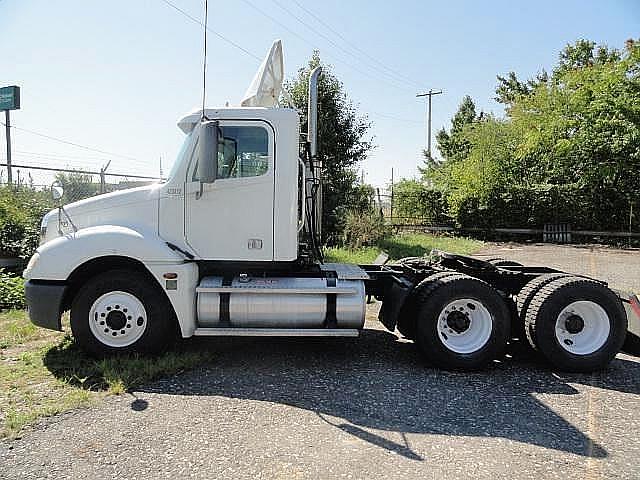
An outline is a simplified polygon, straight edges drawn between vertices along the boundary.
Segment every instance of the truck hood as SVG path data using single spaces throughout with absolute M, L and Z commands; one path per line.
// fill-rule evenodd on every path
M 135 229 L 138 227 L 157 232 L 158 224 L 158 201 L 162 184 L 153 184 L 100 195 L 65 205 L 64 209 L 78 230 L 99 225 L 113 225 L 130 227 Z M 49 240 L 58 236 L 58 209 L 54 209 L 44 216 L 42 226 L 47 227 L 45 240 Z M 72 227 L 64 213 L 62 213 L 61 224 L 63 233 L 72 233 Z

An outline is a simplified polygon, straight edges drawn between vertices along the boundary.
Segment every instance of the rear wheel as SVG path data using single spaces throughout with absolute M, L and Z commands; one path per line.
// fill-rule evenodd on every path
M 436 286 L 431 289 L 422 291 L 416 299 L 419 307 L 416 328 L 416 340 L 423 353 L 431 363 L 443 368 L 466 370 L 474 370 L 482 368 L 495 359 L 502 357 L 509 337 L 509 312 L 506 304 L 498 292 L 485 282 L 465 275 L 457 274 L 436 280 Z
M 525 321 L 526 313 L 532 300 L 541 288 L 550 283 L 560 278 L 570 276 L 569 274 L 561 273 L 551 273 L 542 275 L 528 282 L 517 294 L 517 308 L 518 326 L 517 333 L 520 341 L 526 341 L 533 349 L 537 349 L 530 332 L 525 328 Z
M 497 267 L 508 266 L 522 266 L 522 264 L 518 262 L 510 260 L 505 259 L 500 257 L 497 257 L 493 258 L 485 259 L 485 261 Z
M 89 280 L 74 298 L 71 309 L 71 328 L 74 337 L 79 346 L 94 356 L 103 356 L 120 353 L 156 353 L 167 347 L 175 337 L 177 323 L 171 306 L 159 287 L 155 285 L 142 273 L 122 270 L 114 270 L 97 276 Z
M 449 271 L 434 273 L 423 280 L 415 287 L 406 301 L 401 313 L 397 324 L 397 328 L 400 333 L 408 339 L 415 340 L 416 327 L 419 305 L 418 298 L 422 296 L 427 296 L 439 285 L 437 281 L 450 276 L 459 275 L 459 272 Z
M 618 297 L 607 287 L 593 280 L 571 276 L 558 279 L 541 288 L 531 301 L 526 313 L 525 326 L 531 341 L 540 351 L 548 361 L 558 368 L 567 371 L 588 372 L 605 368 L 621 348 L 626 336 L 627 320 L 624 309 Z

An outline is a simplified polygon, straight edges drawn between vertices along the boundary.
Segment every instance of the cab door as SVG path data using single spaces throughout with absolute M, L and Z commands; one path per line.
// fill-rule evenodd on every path
M 198 177 L 199 161 L 214 161 L 214 159 L 201 159 L 194 155 L 187 173 L 185 193 L 185 239 L 198 258 L 208 260 L 251 261 L 272 261 L 274 256 L 274 230 L 275 146 L 274 131 L 268 123 L 260 121 L 219 121 L 217 173 L 214 183 L 201 184 Z

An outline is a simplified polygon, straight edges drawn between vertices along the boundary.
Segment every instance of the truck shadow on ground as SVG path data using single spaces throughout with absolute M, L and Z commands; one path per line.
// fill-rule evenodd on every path
M 572 384 L 588 385 L 601 389 L 640 394 L 640 363 L 617 358 L 606 372 L 587 375 L 554 373 L 527 349 L 516 343 L 510 347 L 507 357 L 486 371 L 474 373 L 450 372 L 428 367 L 414 344 L 381 330 L 365 329 L 359 339 L 284 339 L 262 338 L 189 339 L 183 346 L 188 350 L 207 350 L 213 352 L 213 361 L 204 367 L 136 389 L 137 398 L 130 407 L 135 410 L 147 409 L 144 393 L 215 396 L 280 403 L 313 412 L 324 422 L 364 441 L 413 460 L 423 460 L 412 448 L 406 434 L 434 434 L 452 436 L 498 437 L 589 457 L 602 458 L 609 455 L 604 448 L 537 398 L 539 394 L 567 395 L 566 402 L 578 402 L 572 409 L 586 412 L 588 401 Z M 402 442 L 397 442 L 371 430 L 399 433 Z M 49 368 L 57 375 L 55 363 L 51 362 Z
M 427 366 L 415 345 L 381 330 L 365 330 L 360 339 L 266 339 L 202 340 L 217 353 L 212 366 L 179 377 L 162 381 L 141 390 L 168 394 L 222 396 L 280 403 L 315 412 L 322 420 L 362 440 L 414 460 L 422 459 L 410 446 L 405 433 L 500 437 L 584 456 L 600 458 L 608 456 L 606 450 L 569 422 L 536 398 L 536 394 L 558 394 L 570 396 L 580 393 L 570 383 L 640 394 L 640 364 L 617 358 L 607 372 L 588 375 L 556 375 L 527 349 L 517 343 L 511 346 L 508 357 L 488 371 L 473 373 L 446 372 Z M 398 432 L 404 441 L 398 443 L 367 429 Z M 578 400 L 586 411 L 587 398 Z

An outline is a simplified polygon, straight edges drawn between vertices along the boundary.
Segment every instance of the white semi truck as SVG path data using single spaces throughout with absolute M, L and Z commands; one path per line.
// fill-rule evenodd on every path
M 381 300 L 380 322 L 415 341 L 430 362 L 443 368 L 478 369 L 501 357 L 512 337 L 523 337 L 553 365 L 565 370 L 588 371 L 605 367 L 621 348 L 628 328 L 623 300 L 601 281 L 539 267 L 526 267 L 512 262 L 488 261 L 443 252 L 381 265 L 356 265 L 324 263 L 319 243 L 322 167 L 316 154 L 318 68 L 309 77 L 308 135 L 301 137 L 299 112 L 276 105 L 283 79 L 272 72 L 282 72 L 281 49 L 276 42 L 241 107 L 205 109 L 184 116 L 177 124 L 187 137 L 166 182 L 107 194 L 66 205 L 47 213 L 42 222 L 42 242 L 24 272 L 30 320 L 38 326 L 60 330 L 62 312 L 70 311 L 71 330 L 78 345 L 97 356 L 126 352 L 154 353 L 166 348 L 177 336 L 357 336 L 364 326 L 367 295 Z

